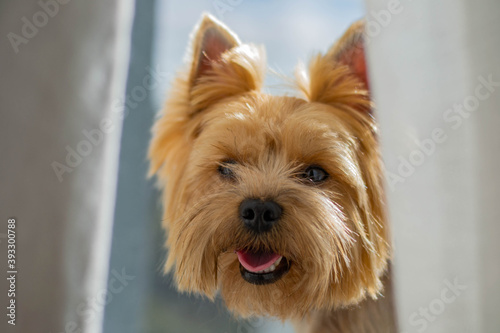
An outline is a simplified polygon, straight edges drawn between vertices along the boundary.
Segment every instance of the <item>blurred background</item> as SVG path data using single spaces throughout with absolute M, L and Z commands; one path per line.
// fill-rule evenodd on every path
M 308 2 L 295 0 L 257 1 L 196 0 L 188 2 L 179 0 L 158 0 L 154 1 L 137 1 L 133 30 L 131 56 L 127 89 L 126 115 L 122 134 L 116 207 L 115 211 L 110 270 L 126 268 L 126 273 L 135 276 L 134 280 L 106 305 L 104 332 L 129 332 L 216 333 L 227 332 L 284 333 L 292 332 L 291 326 L 269 320 L 258 320 L 239 322 L 228 314 L 221 299 L 214 304 L 196 296 L 181 295 L 176 291 L 170 276 L 163 276 L 162 269 L 165 252 L 163 248 L 164 234 L 160 227 L 162 209 L 158 192 L 154 188 L 154 181 L 145 179 L 148 168 L 146 156 L 153 119 L 165 100 L 165 95 L 177 71 L 182 69 L 191 31 L 204 12 L 210 13 L 221 20 L 235 32 L 243 42 L 249 42 L 265 46 L 269 68 L 278 74 L 267 73 L 266 90 L 272 93 L 288 93 L 280 74 L 292 76 L 294 68 L 299 60 L 306 61 L 315 53 L 326 50 L 345 30 L 351 23 L 363 16 L 363 2 L 359 0 L 327 0 Z M 143 79 L 153 73 L 155 86 L 147 91 L 146 96 L 140 95 Z
M 380 126 L 380 142 L 386 167 L 388 208 L 394 239 L 393 265 L 400 333 L 446 332 L 500 333 L 500 262 L 500 204 L 500 153 L 500 2 L 496 0 L 362 0 L 206 0 L 41 0 L 37 1 L 0 1 L 0 248 L 0 269 L 7 273 L 8 219 L 16 219 L 16 296 L 7 296 L 11 283 L 0 278 L 0 308 L 16 300 L 15 313 L 1 313 L 0 332 L 19 333 L 292 333 L 291 325 L 266 318 L 240 321 L 230 315 L 219 298 L 214 304 L 199 297 L 178 294 L 170 276 L 161 273 L 165 256 L 164 232 L 161 228 L 162 205 L 153 179 L 146 179 L 148 164 L 146 157 L 151 127 L 177 71 L 181 69 L 191 30 L 205 11 L 225 22 L 243 41 L 264 45 L 271 73 L 266 77 L 266 92 L 292 95 L 279 76 L 291 76 L 298 60 L 307 61 L 314 53 L 326 50 L 352 22 L 364 16 L 367 20 L 366 39 L 371 92 L 377 107 L 375 114 Z M 16 325 L 8 324 L 7 319 L 15 316 Z

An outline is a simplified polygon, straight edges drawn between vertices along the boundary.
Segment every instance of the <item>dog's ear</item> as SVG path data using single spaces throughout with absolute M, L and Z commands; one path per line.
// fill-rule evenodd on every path
M 331 47 L 326 56 L 334 61 L 347 66 L 356 77 L 363 83 L 365 88 L 369 91 L 369 85 L 367 73 L 367 69 L 365 52 L 364 33 L 364 21 L 358 21 L 353 24 L 350 27 L 340 39 Z
M 193 86 L 196 80 L 209 72 L 212 68 L 213 64 L 222 60 L 222 54 L 226 51 L 231 49 L 236 46 L 240 45 L 241 43 L 236 35 L 221 23 L 217 21 L 208 14 L 204 14 L 199 24 L 195 29 L 192 38 L 191 53 L 191 67 L 189 79 L 190 85 Z
M 161 167 L 167 165 L 163 174 L 171 174 L 182 169 L 182 165 L 186 162 L 193 142 L 203 129 L 204 119 L 204 111 L 225 98 L 233 97 L 254 90 L 260 90 L 264 76 L 265 57 L 262 49 L 250 44 L 242 44 L 236 35 L 210 15 L 205 14 L 191 36 L 191 44 L 188 50 L 186 61 L 188 66 L 187 71 L 179 74 L 174 81 L 165 106 L 154 126 L 152 139 L 149 150 L 149 157 L 151 161 L 150 175 L 157 173 Z
M 260 90 L 263 81 L 264 67 L 264 55 L 262 50 L 255 46 L 241 43 L 236 35 L 224 25 L 206 13 L 193 33 L 190 56 L 191 66 L 189 76 L 190 102 L 193 114 L 208 107 L 223 98 L 236 95 L 253 90 Z
M 297 75 L 299 87 L 306 96 L 308 100 L 318 102 L 329 104 L 334 104 L 343 103 L 351 106 L 357 109 L 370 110 L 369 91 L 369 86 L 365 54 L 364 35 L 364 21 L 358 21 L 351 25 L 341 38 L 331 47 L 325 55 L 318 55 L 310 62 L 308 71 L 301 67 L 298 68 Z

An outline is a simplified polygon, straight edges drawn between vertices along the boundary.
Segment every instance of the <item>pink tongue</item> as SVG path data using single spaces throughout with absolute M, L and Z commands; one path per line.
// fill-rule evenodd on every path
M 237 251 L 237 254 L 239 261 L 244 268 L 251 272 L 255 272 L 263 270 L 270 267 L 275 262 L 281 257 L 279 254 L 273 253 L 252 253 L 241 251 Z

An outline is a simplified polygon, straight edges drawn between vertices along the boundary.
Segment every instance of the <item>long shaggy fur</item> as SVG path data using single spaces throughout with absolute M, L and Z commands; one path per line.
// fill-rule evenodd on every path
M 359 303 L 367 297 L 376 299 L 383 287 L 381 282 L 390 254 L 389 235 L 385 217 L 381 165 L 376 135 L 378 130 L 370 112 L 372 106 L 366 86 L 334 50 L 327 54 L 314 57 L 307 71 L 303 68 L 298 70 L 297 87 L 303 98 L 267 95 L 261 92 L 265 66 L 263 50 L 253 45 L 243 44 L 221 24 L 206 16 L 194 36 L 189 69 L 177 76 L 164 109 L 155 125 L 149 153 L 152 174 L 156 174 L 164 194 L 164 228 L 168 231 L 166 271 L 173 270 L 178 288 L 182 291 L 201 293 L 212 299 L 219 290 L 229 309 L 241 316 L 270 315 L 283 319 L 304 317 L 315 311 L 328 311 Z M 281 254 L 292 262 L 290 271 L 276 283 L 258 286 L 248 283 L 241 278 L 236 250 L 243 248 L 258 251 L 267 250 Z M 272 199 L 283 207 L 283 215 L 277 226 L 267 233 L 257 235 L 249 232 L 239 220 L 238 205 L 246 198 Z M 307 184 L 297 176 L 309 165 L 320 165 L 331 175 L 324 184 L 316 185 Z M 205 39 L 202 29 L 210 29 L 211 38 L 220 38 L 219 44 L 226 48 L 218 58 L 207 59 L 200 50 Z M 219 165 L 228 159 L 235 160 L 235 180 L 224 179 L 217 172 Z M 200 62 L 204 67 L 200 74 Z

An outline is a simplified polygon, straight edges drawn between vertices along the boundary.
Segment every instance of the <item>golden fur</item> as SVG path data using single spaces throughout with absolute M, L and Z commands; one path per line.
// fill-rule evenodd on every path
M 168 231 L 166 272 L 173 269 L 178 290 L 203 294 L 213 299 L 219 290 L 230 310 L 241 316 L 268 315 L 283 319 L 304 317 L 315 312 L 329 311 L 360 303 L 367 297 L 376 299 L 383 290 L 381 279 L 387 269 L 390 252 L 388 227 L 384 213 L 384 196 L 382 182 L 382 169 L 377 141 L 377 127 L 370 112 L 371 104 L 366 85 L 344 54 L 358 45 L 363 25 L 356 23 L 327 54 L 314 57 L 308 70 L 299 68 L 296 81 L 298 90 L 304 97 L 272 96 L 261 92 L 265 68 L 265 58 L 263 49 L 250 44 L 242 44 L 232 32 L 209 16 L 204 16 L 194 33 L 188 61 L 189 68 L 178 75 L 163 111 L 154 126 L 149 153 L 152 174 L 156 174 L 164 195 L 164 228 Z M 273 251 L 283 255 L 293 263 L 288 273 L 273 284 L 254 285 L 242 280 L 235 251 L 241 248 Z M 284 214 L 278 225 L 268 233 L 256 235 L 248 232 L 238 218 L 238 205 L 246 198 L 271 198 L 282 206 Z M 314 185 L 304 183 L 298 176 L 308 165 L 320 165 L 331 175 L 325 183 Z M 223 179 L 217 172 L 219 165 L 229 159 L 236 161 L 234 166 L 235 180 Z

